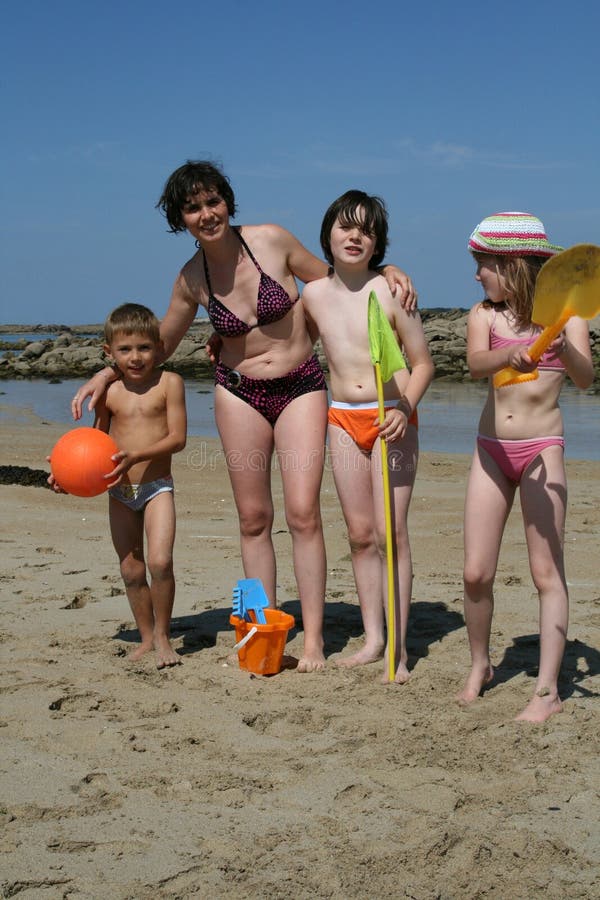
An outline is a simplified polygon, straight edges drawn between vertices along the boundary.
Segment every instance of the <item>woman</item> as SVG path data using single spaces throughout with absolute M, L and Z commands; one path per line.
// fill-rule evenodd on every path
M 165 360 L 172 354 L 196 317 L 199 304 L 203 306 L 220 340 L 215 377 L 215 418 L 225 454 L 240 525 L 241 552 L 245 576 L 261 579 L 271 605 L 276 606 L 276 563 L 271 533 L 274 515 L 271 487 L 271 462 L 275 451 L 282 475 L 285 515 L 292 538 L 294 567 L 301 605 L 304 633 L 304 651 L 297 668 L 304 673 L 324 668 L 322 635 L 326 564 L 319 500 L 323 469 L 327 411 L 326 384 L 308 333 L 295 279 L 308 282 L 326 275 L 328 265 L 311 254 L 291 233 L 273 224 L 233 227 L 230 222 L 236 211 L 234 193 L 226 176 L 211 163 L 189 161 L 170 175 L 158 204 L 166 217 L 172 233 L 189 231 L 199 248 L 177 276 L 168 309 L 160 328 Z M 91 395 L 90 409 L 115 374 L 112 369 L 103 369 L 73 397 L 73 417 L 80 418 L 83 399 Z M 401 286 L 404 302 L 412 306 L 416 300 L 410 279 L 395 268 L 386 275 Z

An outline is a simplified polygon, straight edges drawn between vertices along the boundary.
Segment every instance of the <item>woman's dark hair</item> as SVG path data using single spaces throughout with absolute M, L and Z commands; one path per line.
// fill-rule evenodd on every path
M 329 264 L 333 266 L 333 257 L 331 252 L 330 239 L 331 231 L 336 220 L 343 226 L 355 226 L 370 236 L 374 236 L 376 240 L 375 250 L 368 267 L 374 269 L 381 265 L 388 243 L 388 219 L 386 207 L 384 201 L 376 196 L 371 196 L 360 190 L 349 190 L 332 203 L 326 212 L 321 226 L 320 241 L 324 254 Z
M 165 184 L 162 194 L 156 206 L 165 216 L 170 227 L 169 232 L 174 233 L 186 231 L 182 215 L 182 209 L 188 200 L 201 191 L 215 191 L 225 201 L 230 216 L 234 217 L 236 212 L 235 197 L 228 178 L 216 165 L 207 161 L 195 161 L 189 160 L 172 173 Z

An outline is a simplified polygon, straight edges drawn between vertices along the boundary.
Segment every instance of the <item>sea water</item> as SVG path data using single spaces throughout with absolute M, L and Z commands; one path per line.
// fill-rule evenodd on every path
M 419 424 L 420 446 L 423 451 L 470 454 L 473 449 L 480 413 L 485 401 L 486 389 L 485 384 L 434 383 L 429 389 L 419 406 Z M 27 412 L 19 414 L 19 409 L 33 413 L 45 420 L 68 426 L 74 425 L 70 412 L 71 399 L 81 381 L 67 380 L 54 384 L 41 380 L 0 380 L 0 424 L 6 428 L 9 421 L 29 421 Z M 567 385 L 561 393 L 561 407 L 565 424 L 566 444 L 566 457 L 574 459 L 600 460 L 600 395 L 580 391 Z M 185 380 L 188 418 L 188 434 L 194 436 L 217 437 L 213 411 L 213 382 Z M 93 416 L 85 410 L 82 424 L 92 425 Z

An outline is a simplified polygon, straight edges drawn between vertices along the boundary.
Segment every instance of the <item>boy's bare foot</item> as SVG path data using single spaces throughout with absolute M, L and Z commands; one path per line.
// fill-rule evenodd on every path
M 156 637 L 154 642 L 157 656 L 157 662 L 156 664 L 158 669 L 180 665 L 182 661 L 180 657 L 175 651 L 171 645 L 170 640 L 166 637 Z
M 301 673 L 311 673 L 324 670 L 326 661 L 324 656 L 322 653 L 314 656 L 304 655 L 298 660 L 297 671 Z
M 532 699 L 525 708 L 514 720 L 539 724 L 544 722 L 553 715 L 562 712 L 562 703 L 557 693 L 546 688 L 542 688 L 537 691 Z
M 365 644 L 362 648 L 352 655 L 345 657 L 341 657 L 335 660 L 336 665 L 349 668 L 368 664 L 381 659 L 383 652 L 383 645 L 376 644 L 372 646 Z
M 478 698 L 485 687 L 490 684 L 494 676 L 494 671 L 492 666 L 488 664 L 483 670 L 477 668 L 472 668 L 467 679 L 463 690 L 457 695 L 456 699 L 459 705 L 466 706 L 473 702 Z
M 134 662 L 139 660 L 146 654 L 154 650 L 154 645 L 152 641 L 144 641 L 136 648 L 128 654 L 127 659 Z

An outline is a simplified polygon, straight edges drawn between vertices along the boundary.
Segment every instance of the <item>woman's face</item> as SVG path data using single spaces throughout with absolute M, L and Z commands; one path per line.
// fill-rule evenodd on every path
M 489 254 L 476 254 L 475 259 L 477 267 L 475 278 L 482 285 L 486 298 L 495 303 L 500 303 L 506 301 L 506 282 L 502 270 L 503 269 L 502 260 L 496 256 Z
M 215 190 L 200 190 L 195 194 L 188 197 L 181 210 L 182 218 L 186 228 L 193 237 L 202 243 L 213 241 L 222 236 L 229 224 L 229 215 L 226 203 L 220 195 Z

